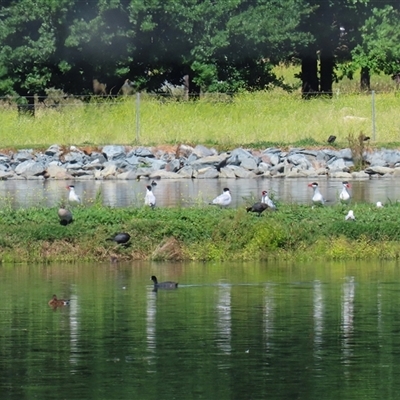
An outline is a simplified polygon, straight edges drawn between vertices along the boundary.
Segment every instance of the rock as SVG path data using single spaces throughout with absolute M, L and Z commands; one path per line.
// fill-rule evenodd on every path
M 156 170 L 158 171 L 153 171 L 149 174 L 149 178 L 152 179 L 180 179 L 184 178 L 184 176 L 177 173 L 165 171 L 166 170 Z
M 140 147 L 133 151 L 133 154 L 139 157 L 153 158 L 154 156 L 153 152 L 148 148 Z
M 200 158 L 217 155 L 219 153 L 214 149 L 209 149 L 206 147 L 202 145 L 197 145 L 193 150 L 191 155 L 194 155 L 198 157 L 196 158 Z
M 241 167 L 232 165 L 230 165 L 226 167 L 229 168 L 233 171 L 233 172 L 237 178 L 244 178 L 248 179 L 251 178 L 255 178 L 256 176 L 254 173 L 254 172 L 249 171 Z
M 364 171 L 356 171 L 351 173 L 352 179 L 369 179 L 370 177 L 371 176 Z
M 14 172 L 10 170 L 11 171 L 0 170 L 0 180 L 4 180 L 13 178 L 15 176 Z
M 72 174 L 68 173 L 66 169 L 60 166 L 56 165 L 49 165 L 46 170 L 46 174 L 49 178 L 63 180 L 71 180 L 73 179 Z
M 241 165 L 242 162 L 249 158 L 252 159 L 258 164 L 258 163 L 254 156 L 248 151 L 241 148 L 238 148 L 233 150 L 228 158 L 227 157 L 226 164 L 229 165 L 233 165 L 237 166 Z
M 219 173 L 217 169 L 212 167 L 205 167 L 207 168 L 198 169 L 197 172 L 197 176 L 195 176 L 199 179 L 213 179 L 218 178 L 220 173 Z
M 45 155 L 52 157 L 57 156 L 57 157 L 62 154 L 62 152 L 60 146 L 56 144 L 53 144 L 55 145 L 51 145 L 45 152 Z
M 192 167 L 190 166 L 186 166 L 182 168 L 176 173 L 184 178 L 192 178 L 193 176 L 194 171 Z
M 230 167 L 224 167 L 220 169 L 220 178 L 223 178 L 236 179 L 236 176 L 232 168 Z
M 116 145 L 109 145 L 103 147 L 102 152 L 105 157 L 108 161 L 116 160 L 124 158 L 126 154 L 124 146 Z
M 287 157 L 287 161 L 294 165 L 299 166 L 300 166 L 301 169 L 308 169 L 312 167 L 312 165 L 311 164 L 303 154 L 292 154 Z
M 45 172 L 45 168 L 42 164 L 32 160 L 28 160 L 30 161 L 25 161 L 19 164 L 15 169 L 15 173 L 22 176 L 29 177 L 37 176 L 42 174 Z
M 348 172 L 338 171 L 336 171 L 328 174 L 332 178 L 336 178 L 344 180 L 348 180 L 352 178 L 352 174 Z
M 377 166 L 371 166 L 365 169 L 365 171 L 366 173 L 371 175 L 376 174 L 383 175 L 387 174 L 391 174 L 395 171 L 394 170 L 393 168 Z
M 344 160 L 345 159 L 339 158 L 340 159 L 335 158 L 331 158 L 327 163 L 327 165 L 330 171 L 341 171 L 346 168 L 346 164 Z
M 137 179 L 137 175 L 136 171 L 131 170 L 129 171 L 123 172 L 119 174 L 116 175 L 116 178 L 119 180 L 135 180 Z
M 194 161 L 189 165 L 191 165 L 193 169 L 199 169 L 207 167 L 213 167 L 219 165 L 224 159 L 223 155 L 222 157 L 218 155 L 214 155 L 210 156 L 207 156 Z
M 257 163 L 254 158 L 245 158 L 240 164 L 241 167 L 247 170 L 253 170 L 257 169 Z
M 21 163 L 28 160 L 32 160 L 33 159 L 32 150 L 20 150 L 22 151 L 18 151 L 13 157 L 13 161 L 15 161 Z

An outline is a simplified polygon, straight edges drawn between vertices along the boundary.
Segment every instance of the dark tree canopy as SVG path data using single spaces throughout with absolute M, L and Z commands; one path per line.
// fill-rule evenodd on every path
M 380 0 L 234 0 L 217 2 L 210 0 L 154 0 L 146 2 L 138 0 L 2 0 L 0 7 L 0 95 L 12 94 L 28 100 L 33 95 L 44 96 L 47 88 L 60 89 L 67 93 L 78 94 L 92 93 L 95 85 L 99 93 L 117 95 L 124 82 L 133 82 L 132 88 L 143 90 L 159 90 L 166 81 L 176 84 L 185 84 L 193 94 L 202 91 L 236 92 L 243 90 L 262 90 L 281 83 L 273 73 L 273 66 L 279 63 L 300 60 L 303 93 L 331 93 L 336 67 L 341 63 L 346 63 L 348 72 L 360 67 L 367 71 L 393 73 L 398 70 L 399 50 L 399 14 L 392 3 Z

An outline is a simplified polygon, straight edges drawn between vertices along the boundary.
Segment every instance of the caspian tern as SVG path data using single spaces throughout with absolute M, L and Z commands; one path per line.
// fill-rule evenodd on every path
M 318 183 L 314 182 L 309 184 L 308 185 L 308 186 L 313 188 L 314 192 L 312 199 L 313 204 L 318 205 L 324 205 L 325 201 L 324 198 L 321 193 L 318 186 Z
M 275 210 L 276 208 L 276 206 L 270 198 L 269 199 L 268 193 L 267 191 L 263 191 L 262 194 L 261 203 L 265 203 L 270 209 Z
M 147 191 L 145 197 L 145 205 L 149 206 L 153 208 L 155 207 L 156 203 L 156 199 L 154 194 L 152 191 L 152 186 L 149 185 L 145 188 L 147 188 Z
M 75 192 L 75 187 L 72 185 L 66 187 L 69 189 L 69 193 L 68 200 L 71 205 L 76 204 L 81 204 L 81 199 L 79 195 Z
M 350 188 L 350 184 L 346 181 L 342 182 L 342 184 L 343 187 L 339 197 L 341 203 L 349 203 L 351 198 L 349 191 L 348 193 L 348 188 Z
M 223 191 L 223 193 L 215 198 L 210 204 L 214 205 L 227 206 L 230 204 L 232 199 L 231 196 L 229 188 L 224 188 Z

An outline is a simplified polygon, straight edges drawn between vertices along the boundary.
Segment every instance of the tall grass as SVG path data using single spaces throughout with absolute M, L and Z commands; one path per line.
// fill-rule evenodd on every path
M 318 98 L 306 101 L 301 99 L 299 91 L 289 94 L 279 90 L 266 92 L 244 93 L 231 98 L 225 98 L 206 96 L 200 100 L 187 102 L 147 95 L 142 95 L 139 107 L 135 97 L 102 102 L 85 103 L 77 101 L 64 104 L 56 108 L 40 108 L 34 118 L 18 115 L 17 110 L 12 108 L 0 108 L 0 135 L 2 148 L 44 147 L 55 143 L 69 145 L 139 144 L 148 146 L 157 144 L 198 143 L 226 147 L 245 145 L 284 145 L 302 143 L 325 144 L 329 135 L 337 136 L 336 145 L 347 146 L 348 135 L 357 135 L 361 132 L 371 137 L 376 143 L 400 142 L 400 127 L 397 116 L 400 103 L 400 99 L 395 91 L 387 93 L 375 93 L 375 122 L 376 130 L 372 132 L 372 98 L 370 94 L 343 93 L 339 91 L 330 98 Z

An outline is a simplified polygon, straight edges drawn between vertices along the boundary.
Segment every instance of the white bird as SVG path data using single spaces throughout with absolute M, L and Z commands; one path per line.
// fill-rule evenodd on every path
M 376 204 L 376 207 L 379 208 L 383 208 L 383 206 L 382 202 L 378 201 Z
M 229 188 L 224 188 L 223 191 L 223 193 L 215 198 L 210 204 L 214 205 L 227 206 L 230 204 L 232 199 L 231 196 Z
M 345 218 L 346 222 L 347 220 L 351 220 L 355 221 L 356 220 L 353 210 L 349 210 L 349 211 Z
M 152 192 L 152 188 L 149 184 L 147 187 L 146 185 L 147 191 L 145 197 L 145 205 L 149 206 L 153 208 L 155 207 L 156 203 L 156 199 L 154 193 Z
M 348 188 L 350 188 L 350 184 L 347 181 L 343 181 L 345 182 L 342 182 L 343 187 L 341 192 L 339 196 L 340 201 L 343 203 L 349 203 L 351 198 L 351 196 L 349 192 L 348 193 Z
M 267 204 L 267 206 L 273 210 L 277 209 L 276 208 L 276 205 L 274 203 L 269 197 L 267 191 L 263 191 L 262 194 L 261 203 L 263 203 Z
M 309 184 L 308 185 L 308 186 L 313 188 L 314 192 L 312 199 L 312 202 L 316 205 L 323 205 L 325 202 L 324 198 L 319 189 L 318 184 L 319 183 L 314 182 Z
M 72 185 L 68 186 L 67 185 L 67 189 L 69 190 L 69 193 L 68 200 L 70 204 L 81 204 L 81 199 L 79 195 L 75 192 L 75 187 Z

